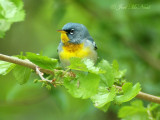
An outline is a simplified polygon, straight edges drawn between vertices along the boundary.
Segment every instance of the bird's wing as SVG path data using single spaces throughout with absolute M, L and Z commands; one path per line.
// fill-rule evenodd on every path
M 57 50 L 58 54 L 61 50 L 62 52 L 62 42 L 60 42 L 58 47 Z
M 96 43 L 95 42 L 91 36 L 86 39 L 89 40 L 92 44 L 93 45 L 95 50 L 97 49 Z

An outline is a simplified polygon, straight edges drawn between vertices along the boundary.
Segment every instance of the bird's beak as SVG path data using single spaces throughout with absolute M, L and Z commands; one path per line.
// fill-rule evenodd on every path
M 57 30 L 58 32 L 63 33 L 68 33 L 66 31 L 62 30 Z

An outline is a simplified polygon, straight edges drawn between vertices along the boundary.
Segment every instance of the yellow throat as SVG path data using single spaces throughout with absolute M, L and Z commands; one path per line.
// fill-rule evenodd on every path
M 60 58 L 63 59 L 70 59 L 72 57 L 76 57 L 83 58 L 89 55 L 87 54 L 90 54 L 90 50 L 89 47 L 84 47 L 84 43 L 78 44 L 71 43 L 67 42 L 69 41 L 69 39 L 65 31 L 58 31 L 61 32 L 61 39 L 63 43 L 64 44 L 62 48 L 64 50 L 60 52 Z
M 61 33 L 61 39 L 63 43 L 67 43 L 69 40 L 69 39 L 65 31 L 60 31 Z

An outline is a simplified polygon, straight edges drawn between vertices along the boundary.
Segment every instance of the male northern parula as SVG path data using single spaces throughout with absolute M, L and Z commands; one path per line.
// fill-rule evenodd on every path
M 96 51 L 97 47 L 93 39 L 90 35 L 87 29 L 83 24 L 75 23 L 68 23 L 63 26 L 62 30 L 58 30 L 58 32 L 61 32 L 61 39 L 60 43 L 58 47 L 58 52 L 60 60 L 61 63 L 63 67 L 68 66 L 70 64 L 69 60 L 71 57 L 86 58 L 90 59 L 95 63 L 97 59 L 97 53 Z

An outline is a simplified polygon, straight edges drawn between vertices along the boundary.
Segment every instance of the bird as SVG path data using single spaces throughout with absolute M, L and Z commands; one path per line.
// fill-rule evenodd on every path
M 96 63 L 97 59 L 97 47 L 95 42 L 91 36 L 90 35 L 87 29 L 83 24 L 77 23 L 66 23 L 61 30 L 59 30 L 57 31 L 61 33 L 61 39 L 57 50 L 58 52 L 59 57 L 61 65 L 64 67 L 69 66 L 70 64 L 70 58 L 74 58 L 73 57 L 84 59 L 84 58 L 92 60 L 94 64 Z

